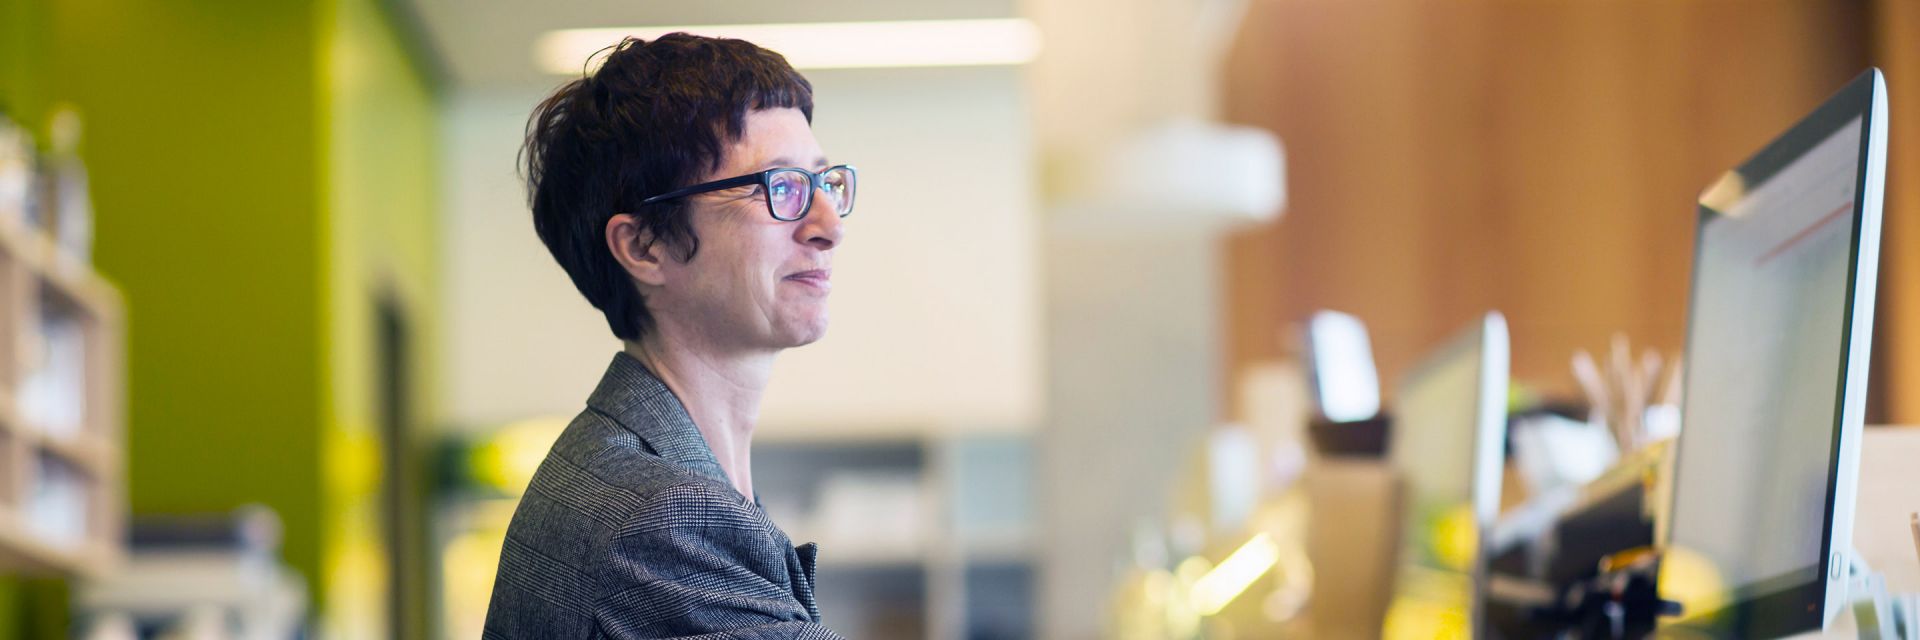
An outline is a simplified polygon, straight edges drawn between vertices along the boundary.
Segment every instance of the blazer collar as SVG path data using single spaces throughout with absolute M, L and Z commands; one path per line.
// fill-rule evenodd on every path
M 663 458 L 728 487 L 732 486 L 708 445 L 682 403 L 660 379 L 640 362 L 625 352 L 618 352 L 614 357 L 597 388 L 588 399 L 588 406 L 609 416 L 641 439 L 650 449 Z

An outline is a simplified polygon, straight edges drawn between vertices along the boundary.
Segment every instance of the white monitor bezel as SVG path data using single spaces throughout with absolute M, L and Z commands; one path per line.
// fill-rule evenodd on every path
M 1488 312 L 1470 327 L 1429 356 L 1402 378 L 1400 396 L 1441 367 L 1468 353 L 1478 353 L 1470 491 L 1476 534 L 1476 545 L 1469 575 L 1472 587 L 1468 613 L 1472 637 L 1486 637 L 1486 601 L 1490 556 L 1490 532 L 1499 510 L 1504 469 L 1510 363 L 1510 344 L 1507 323 L 1500 312 Z M 1410 524 L 1403 522 L 1395 547 L 1396 554 L 1404 552 Z M 1401 460 L 1392 450 L 1398 446 L 1397 439 L 1389 445 L 1389 460 Z M 1393 565 L 1396 577 L 1407 558 L 1399 557 Z M 1396 419 L 1394 429 L 1405 423 Z
M 1828 479 L 1828 503 L 1822 529 L 1820 579 L 1785 593 L 1797 597 L 1818 590 L 1821 604 L 1775 629 L 1740 628 L 1741 632 L 1780 635 L 1827 627 L 1850 605 L 1846 587 L 1857 489 L 1859 450 L 1864 417 L 1876 292 L 1885 175 L 1887 102 L 1884 78 L 1878 69 L 1870 69 L 1702 195 L 1695 255 L 1698 259 L 1707 226 L 1723 216 L 1717 208 L 1729 205 L 1723 184 L 1757 187 L 1818 143 L 1857 118 L 1862 119 L 1859 164 L 1853 220 L 1854 235 L 1851 249 L 1842 364 Z M 1743 624 L 1751 610 L 1782 604 L 1762 598 L 1734 599 L 1727 607 L 1715 612 L 1684 612 L 1679 620 L 1662 622 L 1663 627 L 1684 626 L 1706 631 L 1719 626 L 1719 620 L 1703 621 L 1702 617 L 1729 617 Z M 1683 424 L 1670 480 L 1676 485 L 1686 480 L 1677 460 L 1688 436 Z M 1693 322 L 1692 301 L 1700 294 L 1697 270 L 1690 295 L 1689 344 L 1700 327 Z M 1671 548 L 1673 535 L 1670 521 L 1661 525 L 1659 539 L 1662 548 Z M 1668 492 L 1667 517 L 1682 507 L 1678 489 Z M 1699 369 L 1689 366 L 1686 375 L 1692 377 Z

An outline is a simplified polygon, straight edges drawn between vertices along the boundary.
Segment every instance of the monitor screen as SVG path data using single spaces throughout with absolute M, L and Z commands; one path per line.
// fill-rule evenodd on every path
M 1307 345 L 1312 374 L 1310 379 L 1322 417 L 1333 422 L 1354 422 L 1374 418 L 1379 412 L 1379 385 L 1368 332 L 1364 324 L 1356 316 L 1323 309 L 1309 319 L 1307 334 Z
M 1401 540 L 1393 594 L 1383 627 L 1383 638 L 1474 638 L 1480 591 L 1476 586 L 1484 579 L 1482 541 L 1498 506 L 1504 454 L 1508 358 L 1505 322 L 1498 314 L 1492 314 L 1416 369 L 1402 384 L 1394 412 L 1389 457 L 1403 480 Z
M 1870 334 L 1873 252 L 1861 252 L 1864 241 L 1877 246 L 1877 191 L 1872 207 L 1862 207 L 1868 102 L 1854 98 L 1844 103 L 1830 103 L 1702 195 L 1685 365 L 1687 369 L 1682 431 L 1676 453 L 1661 582 L 1662 596 L 1681 601 L 1686 610 L 1675 629 L 1694 628 L 1715 636 L 1765 637 L 1822 627 L 1825 572 L 1833 570 L 1829 548 L 1841 454 L 1840 435 L 1850 420 L 1857 437 L 1858 406 L 1847 416 L 1848 386 L 1865 387 L 1864 326 Z M 1859 273 L 1868 270 L 1862 299 Z

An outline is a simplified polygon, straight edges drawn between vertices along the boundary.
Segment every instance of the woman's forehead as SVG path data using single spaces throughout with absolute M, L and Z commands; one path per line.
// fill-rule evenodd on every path
M 729 146 L 722 173 L 729 176 L 771 168 L 788 166 L 815 169 L 824 168 L 826 159 L 804 115 L 798 110 L 791 107 L 749 111 L 741 136 Z

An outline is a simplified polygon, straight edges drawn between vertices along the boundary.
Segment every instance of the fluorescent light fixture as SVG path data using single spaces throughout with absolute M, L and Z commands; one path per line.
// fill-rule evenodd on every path
M 682 32 L 705 36 L 743 39 L 782 54 L 795 69 L 810 69 L 1019 65 L 1032 61 L 1040 49 L 1039 29 L 1028 19 L 990 19 L 709 25 L 554 30 L 540 37 L 535 44 L 536 61 L 544 72 L 570 76 L 599 65 L 597 53 L 629 36 L 649 41 L 667 33 Z
M 1280 555 L 1279 547 L 1269 534 L 1263 532 L 1255 536 L 1192 584 L 1190 601 L 1194 609 L 1202 616 L 1216 615 L 1275 565 Z

